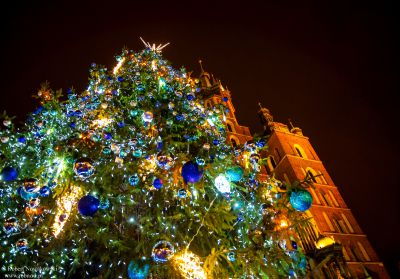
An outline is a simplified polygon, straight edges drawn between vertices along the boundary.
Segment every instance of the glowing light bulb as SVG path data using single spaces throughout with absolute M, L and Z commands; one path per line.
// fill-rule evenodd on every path
M 216 187 L 217 188 L 219 192 L 224 193 L 230 193 L 231 191 L 230 183 L 229 182 L 225 176 L 226 175 L 221 174 L 216 177 L 214 182 Z

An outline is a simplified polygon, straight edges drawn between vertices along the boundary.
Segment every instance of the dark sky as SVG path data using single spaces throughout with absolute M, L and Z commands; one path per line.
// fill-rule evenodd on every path
M 89 65 L 94 62 L 113 68 L 115 55 L 125 46 L 135 50 L 143 49 L 139 36 L 156 43 L 172 43 L 164 51 L 164 56 L 177 67 L 184 65 L 189 70 L 199 71 L 197 60 L 201 57 L 205 68 L 219 78 L 231 90 L 239 121 L 244 125 L 250 126 L 253 132 L 261 130 L 255 110 L 259 101 L 272 110 L 276 120 L 284 122 L 290 117 L 310 139 L 348 204 L 380 256 L 394 273 L 399 259 L 399 183 L 397 178 L 399 151 L 397 140 L 399 129 L 397 118 L 398 104 L 395 100 L 399 87 L 399 33 L 396 29 L 396 8 L 391 2 L 377 1 L 373 4 L 351 1 L 335 1 L 331 4 L 312 4 L 303 0 L 301 4 L 282 5 L 282 1 L 190 1 L 162 1 L 91 2 L 82 0 L 76 3 L 70 1 L 36 2 L 27 4 L 17 1 L 11 6 L 1 8 L 1 43 L 0 47 L 1 89 L 0 111 L 6 110 L 20 120 L 35 107 L 31 98 L 42 82 L 48 80 L 53 89 L 73 87 L 82 90 L 86 85 Z

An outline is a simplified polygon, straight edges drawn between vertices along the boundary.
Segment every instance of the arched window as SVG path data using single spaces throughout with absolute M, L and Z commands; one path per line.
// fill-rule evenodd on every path
M 270 156 L 269 155 L 268 160 L 267 162 L 270 169 L 272 172 L 276 167 L 276 163 L 273 157 L 274 156 Z
M 308 158 L 306 154 L 301 146 L 297 144 L 295 144 L 294 147 L 298 156 L 302 158 L 306 159 Z
M 208 99 L 205 103 L 205 107 L 207 108 L 211 107 L 211 101 L 209 100 Z
M 230 141 L 233 147 L 237 147 L 240 143 L 239 139 L 236 137 L 232 135 L 231 137 L 230 135 Z
M 233 132 L 232 124 L 227 122 L 226 126 L 227 124 L 227 129 L 229 132 Z
M 320 178 L 315 170 L 309 167 L 307 167 L 306 170 L 307 175 L 311 180 L 311 181 L 315 183 L 322 184 L 322 182 Z
M 233 147 L 237 147 L 237 143 L 235 139 L 233 138 L 230 139 L 230 140 Z

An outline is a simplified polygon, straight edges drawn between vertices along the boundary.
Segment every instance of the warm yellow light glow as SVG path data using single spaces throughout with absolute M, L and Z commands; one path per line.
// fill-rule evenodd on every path
M 120 69 L 122 65 L 125 61 L 126 58 L 124 56 L 117 64 L 114 68 L 113 70 L 113 74 L 115 75 L 117 74 L 119 69 Z
M 92 122 L 95 127 L 99 128 L 103 128 L 107 126 L 113 122 L 113 120 L 108 118 L 104 118 L 106 117 L 98 119 L 97 119 Z
M 57 237 L 61 232 L 65 224 L 68 219 L 73 207 L 77 202 L 79 196 L 81 196 L 82 192 L 80 188 L 76 186 L 72 186 L 69 191 L 63 194 L 57 201 L 57 212 L 55 216 L 55 220 L 52 227 L 52 231 L 54 236 Z
M 281 228 L 285 228 L 288 227 L 288 223 L 286 219 L 281 219 L 280 222 L 280 226 Z
M 178 271 L 180 272 L 182 277 L 186 279 L 207 279 L 207 277 L 204 270 L 201 265 L 200 258 L 196 255 L 189 251 L 185 250 L 185 251 L 175 255 L 172 260 L 173 264 Z

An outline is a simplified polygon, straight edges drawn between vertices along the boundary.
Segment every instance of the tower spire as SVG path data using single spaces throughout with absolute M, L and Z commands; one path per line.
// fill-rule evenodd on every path
M 260 118 L 260 120 L 264 127 L 265 132 L 269 126 L 270 130 L 273 125 L 273 117 L 269 110 L 267 108 L 263 107 L 261 103 L 259 102 L 258 104 L 260 108 L 258 112 L 258 114 Z

